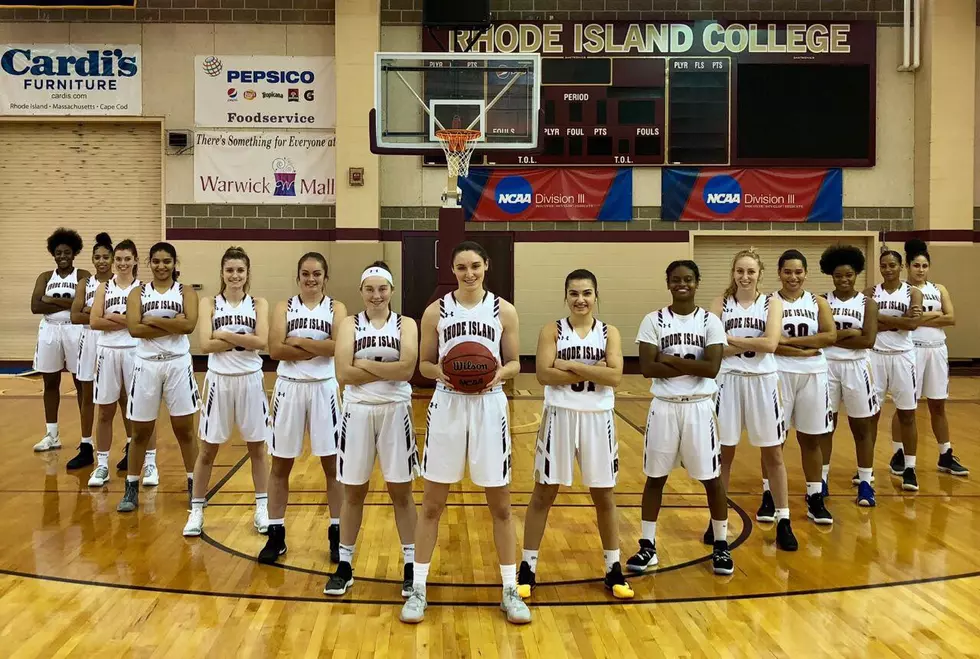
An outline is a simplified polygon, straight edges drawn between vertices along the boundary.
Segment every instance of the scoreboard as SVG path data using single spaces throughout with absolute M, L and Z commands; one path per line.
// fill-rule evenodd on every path
M 519 23 L 494 23 L 488 31 L 431 30 L 422 35 L 425 52 L 542 53 L 541 101 L 544 117 L 544 143 L 536 154 L 507 151 L 477 152 L 472 160 L 474 165 L 705 166 L 874 166 L 875 157 L 875 26 L 873 22 L 744 23 L 717 21 L 662 23 L 609 22 L 600 23 L 530 21 Z M 444 162 L 440 156 L 425 156 L 427 165 Z M 426 85 L 426 96 L 434 97 L 443 92 Z M 505 126 L 486 126 L 485 130 L 511 130 Z

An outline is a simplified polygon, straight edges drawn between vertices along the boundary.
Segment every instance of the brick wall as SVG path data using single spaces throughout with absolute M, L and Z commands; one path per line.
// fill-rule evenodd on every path
M 323 205 L 235 205 L 213 204 L 166 204 L 166 228 L 185 229 L 269 229 L 308 230 L 312 229 L 331 230 L 335 228 L 335 219 L 336 207 Z
M 0 9 L 0 22 L 32 21 L 51 22 L 101 22 L 178 23 L 253 23 L 274 24 L 283 23 L 306 24 L 333 24 L 335 20 L 335 0 L 137 0 L 136 10 L 118 9 L 42 9 L 32 8 Z

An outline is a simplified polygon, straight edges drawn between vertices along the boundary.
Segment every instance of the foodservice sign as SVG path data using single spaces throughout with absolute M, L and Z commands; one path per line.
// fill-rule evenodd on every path
M 195 119 L 198 127 L 207 127 L 333 130 L 336 126 L 335 66 L 333 57 L 237 56 L 208 55 L 195 57 Z
M 33 44 L 0 44 L 0 115 L 112 115 L 139 116 L 142 112 L 141 45 Z

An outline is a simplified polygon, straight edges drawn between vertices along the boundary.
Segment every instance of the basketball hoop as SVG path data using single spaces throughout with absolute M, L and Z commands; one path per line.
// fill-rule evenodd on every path
M 434 133 L 440 142 L 446 157 L 449 176 L 454 177 L 467 177 L 471 157 L 477 142 L 483 134 L 480 130 L 455 128 L 438 130 Z

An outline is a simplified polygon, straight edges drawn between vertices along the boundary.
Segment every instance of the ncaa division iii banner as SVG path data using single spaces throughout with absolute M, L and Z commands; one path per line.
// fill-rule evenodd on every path
M 666 168 L 662 168 L 662 219 L 666 221 L 690 221 L 713 222 L 728 221 L 751 222 L 843 222 L 843 190 L 841 169 L 734 169 L 712 168 Z

